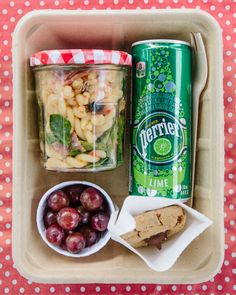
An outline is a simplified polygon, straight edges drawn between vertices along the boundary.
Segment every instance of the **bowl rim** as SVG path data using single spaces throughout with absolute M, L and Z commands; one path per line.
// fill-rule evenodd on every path
M 65 256 L 69 257 L 73 257 L 77 258 L 89 256 L 97 252 L 105 246 L 111 238 L 110 234 L 108 230 L 102 238 L 98 242 L 93 245 L 89 247 L 84 248 L 81 252 L 74 254 L 62 249 L 58 246 L 51 244 L 46 238 L 46 233 L 44 224 L 43 219 L 43 213 L 46 205 L 46 201 L 50 194 L 56 190 L 65 188 L 72 185 L 81 184 L 91 187 L 95 188 L 101 192 L 105 198 L 108 203 L 109 208 L 110 212 L 110 216 L 115 210 L 115 206 L 111 198 L 105 190 L 96 184 L 91 182 L 85 181 L 78 181 L 67 181 L 59 183 L 55 185 L 45 192 L 41 198 L 37 207 L 36 220 L 38 231 L 41 237 L 46 244 L 52 249 L 58 253 Z

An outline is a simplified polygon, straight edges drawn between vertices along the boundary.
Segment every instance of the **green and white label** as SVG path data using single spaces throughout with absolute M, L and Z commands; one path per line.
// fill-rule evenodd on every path
M 140 123 L 137 128 L 136 139 L 136 148 L 139 155 L 143 160 L 155 164 L 165 164 L 170 163 L 176 160 L 182 153 L 184 149 L 184 128 L 176 118 L 170 114 L 166 112 L 154 112 L 143 119 Z

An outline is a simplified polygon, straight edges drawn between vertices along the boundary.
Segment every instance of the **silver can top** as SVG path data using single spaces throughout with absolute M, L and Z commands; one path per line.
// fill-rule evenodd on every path
M 191 46 L 190 43 L 189 43 L 185 41 L 180 40 L 168 39 L 152 39 L 148 40 L 144 40 L 138 41 L 133 43 L 132 46 L 133 47 L 137 45 L 149 43 L 164 43 L 181 44 L 185 44 L 183 45 Z

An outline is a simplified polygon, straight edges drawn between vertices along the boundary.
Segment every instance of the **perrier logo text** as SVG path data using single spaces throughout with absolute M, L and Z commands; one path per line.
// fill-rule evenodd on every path
M 184 149 L 184 135 L 183 126 L 170 114 L 166 112 L 156 112 L 149 115 L 142 120 L 137 127 L 136 140 L 136 148 L 139 154 L 144 160 L 154 164 L 164 164 L 169 163 L 177 159 L 182 153 Z

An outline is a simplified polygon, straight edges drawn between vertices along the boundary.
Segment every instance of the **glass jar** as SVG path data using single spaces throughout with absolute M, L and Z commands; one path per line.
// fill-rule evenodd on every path
M 100 171 L 113 169 L 123 163 L 124 145 L 125 109 L 127 95 L 126 91 L 131 59 L 130 55 L 124 52 L 107 50 L 50 50 L 39 52 L 31 56 L 30 63 L 34 70 L 36 86 L 36 93 L 39 109 L 39 130 L 41 157 L 43 166 L 48 170 L 61 171 Z

